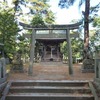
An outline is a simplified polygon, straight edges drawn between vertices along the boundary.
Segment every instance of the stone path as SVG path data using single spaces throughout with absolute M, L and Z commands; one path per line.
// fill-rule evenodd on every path
M 69 75 L 68 70 L 68 65 L 66 64 L 61 63 L 63 62 L 42 62 L 40 63 L 35 63 L 33 67 L 33 74 L 32 76 L 28 76 L 28 65 L 23 65 L 25 66 L 24 69 L 25 70 L 24 73 L 14 73 L 14 72 L 9 74 L 8 80 L 28 80 L 26 79 L 31 80 L 93 80 L 94 76 L 94 73 L 82 73 L 81 70 L 81 64 L 74 64 L 73 67 L 74 73 L 73 75 Z

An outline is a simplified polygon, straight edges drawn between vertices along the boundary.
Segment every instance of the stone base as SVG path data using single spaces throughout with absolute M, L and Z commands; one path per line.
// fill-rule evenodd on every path
M 94 60 L 92 59 L 84 59 L 81 71 L 84 72 L 93 72 L 94 73 L 95 72 L 94 65 Z
M 94 69 L 82 69 L 82 71 L 81 69 L 82 73 L 94 73 L 95 72 Z
M 51 58 L 50 57 L 50 61 L 53 61 L 55 59 Z
M 11 71 L 12 70 L 14 72 L 24 72 L 23 68 L 23 64 L 13 64 L 12 67 Z

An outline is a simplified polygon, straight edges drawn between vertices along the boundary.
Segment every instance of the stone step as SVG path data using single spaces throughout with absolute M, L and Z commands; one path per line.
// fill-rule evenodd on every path
M 91 94 L 91 91 L 89 87 L 58 87 L 44 86 L 19 86 L 17 87 L 11 87 L 9 91 L 11 93 L 75 93 L 84 94 L 82 93 L 87 94 Z
M 20 80 L 16 81 L 9 82 L 11 83 L 9 88 L 9 92 L 7 94 L 5 98 L 7 100 L 94 100 L 94 98 L 92 94 L 91 90 L 89 86 L 89 82 L 87 81 L 63 81 L 65 80 L 61 81 L 45 80 Z
M 82 94 L 84 95 L 80 94 L 82 95 L 76 93 L 74 94 L 70 94 L 64 93 L 66 94 L 62 93 L 16 93 L 12 94 L 9 94 L 6 98 L 6 100 L 94 100 L 94 99 L 93 95 L 87 94 Z
M 88 86 L 88 82 L 86 81 L 54 81 L 40 80 L 35 81 L 31 80 L 26 81 L 28 80 L 21 80 L 23 81 L 20 80 L 18 81 L 13 81 L 11 86 L 57 86 L 55 87 L 63 86 L 61 87 L 65 86 L 72 87 L 72 86 L 79 87 L 84 86 Z

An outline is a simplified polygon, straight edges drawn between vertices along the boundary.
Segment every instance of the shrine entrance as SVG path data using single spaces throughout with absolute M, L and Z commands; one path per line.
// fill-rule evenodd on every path
M 30 54 L 30 58 L 29 67 L 28 74 L 31 75 L 33 74 L 34 56 L 35 56 L 35 46 L 36 40 L 43 40 L 42 42 L 46 39 L 57 40 L 57 39 L 61 40 L 59 39 L 64 39 L 66 40 L 68 45 L 67 44 L 68 48 L 68 60 L 69 70 L 69 74 L 73 75 L 71 74 L 73 74 L 73 69 L 72 52 L 71 45 L 70 34 L 70 30 L 78 29 L 81 24 L 81 22 L 73 24 L 65 25 L 46 25 L 42 26 L 44 25 L 36 26 L 31 26 L 20 22 L 19 24 L 25 28 L 26 29 L 30 29 L 32 30 L 32 34 L 28 37 L 31 37 L 31 43 Z M 48 58 L 51 62 L 52 61 L 55 59 L 54 55 L 55 57 L 55 53 L 56 55 L 56 59 L 58 55 L 59 57 L 60 52 L 59 54 L 58 41 L 57 43 L 51 42 L 47 45 L 46 46 L 46 41 L 44 44 L 44 48 L 42 48 L 43 52 L 42 55 L 43 53 L 42 57 L 44 57 L 41 59 L 44 59 L 46 55 L 46 58 L 47 56 L 46 61 Z M 42 30 L 47 30 L 50 32 L 47 34 L 40 34 L 37 32 Z M 64 34 L 56 34 L 56 31 L 55 34 L 52 32 L 54 30 L 63 31 L 66 33 Z M 54 45 L 52 44 L 54 43 Z
M 63 39 L 59 39 L 55 38 L 53 39 L 47 38 L 49 39 L 36 39 L 36 41 L 39 41 L 37 42 L 42 43 L 42 45 L 40 49 L 39 50 L 39 54 L 41 58 L 40 62 L 41 61 L 45 61 L 43 62 L 48 61 L 62 61 L 62 55 L 60 51 L 60 43 L 61 43 L 66 40 L 62 38 Z

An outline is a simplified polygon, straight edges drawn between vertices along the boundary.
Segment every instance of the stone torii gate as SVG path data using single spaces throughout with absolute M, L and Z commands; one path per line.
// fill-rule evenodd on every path
M 73 71 L 72 56 L 71 42 L 70 37 L 70 30 L 77 29 L 78 29 L 81 24 L 81 22 L 73 24 L 65 25 L 52 25 L 38 26 L 32 26 L 25 24 L 21 22 L 19 24 L 25 28 L 26 29 L 32 29 L 31 40 L 32 38 L 31 42 L 30 55 L 29 67 L 28 74 L 31 75 L 33 74 L 33 69 L 34 61 L 33 63 L 34 58 L 34 54 L 35 48 L 34 50 L 35 46 L 36 33 L 37 29 L 38 31 L 41 30 L 65 30 L 66 32 L 66 40 L 68 44 L 68 58 L 69 70 L 69 74 L 72 75 L 73 75 Z

